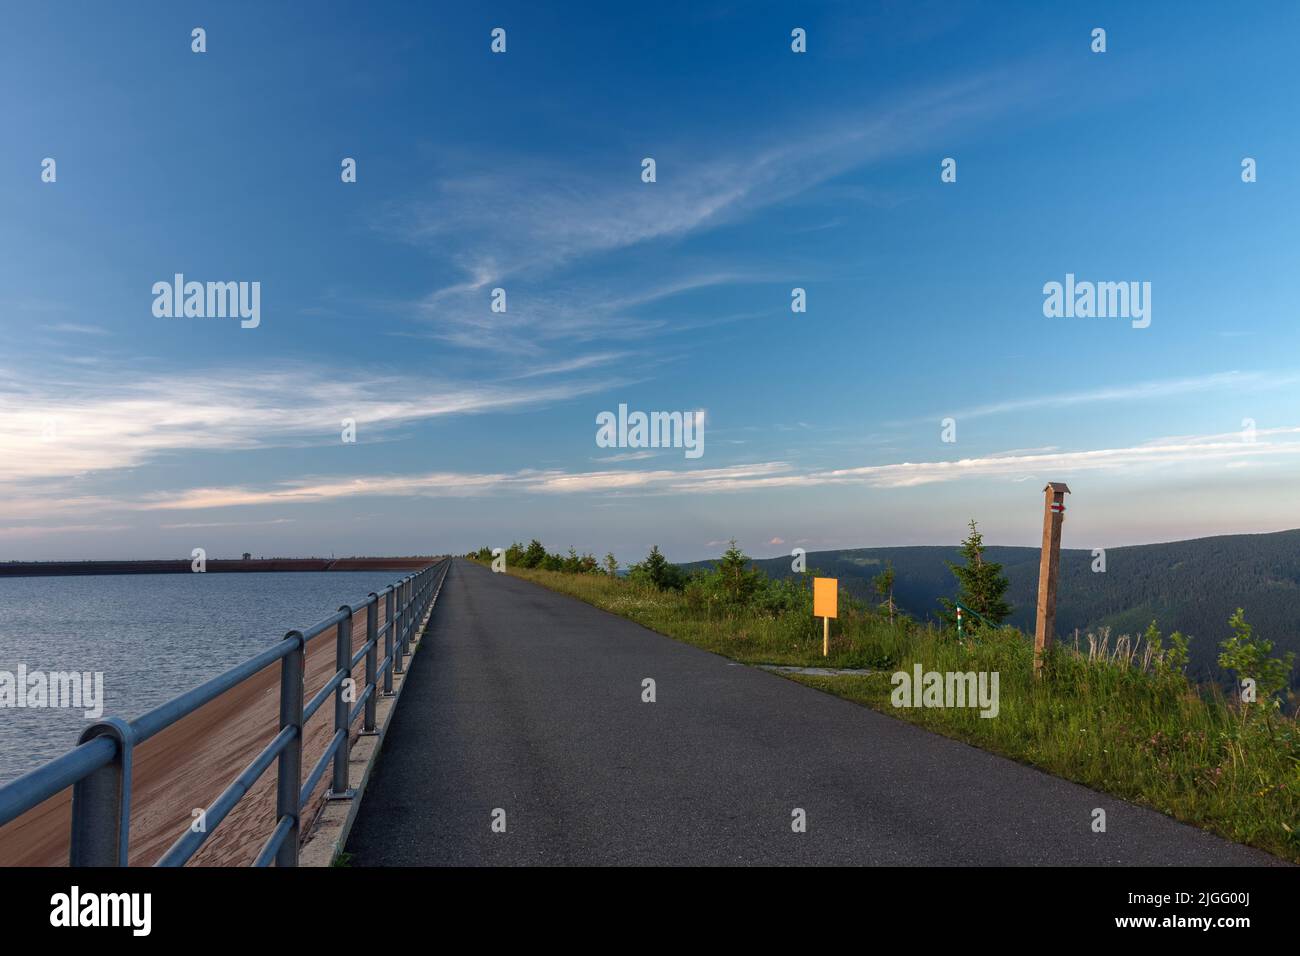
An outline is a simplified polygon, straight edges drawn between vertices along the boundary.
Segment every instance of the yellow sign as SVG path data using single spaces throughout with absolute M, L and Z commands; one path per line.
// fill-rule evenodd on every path
M 831 578 L 814 578 L 814 617 L 837 618 L 838 580 Z

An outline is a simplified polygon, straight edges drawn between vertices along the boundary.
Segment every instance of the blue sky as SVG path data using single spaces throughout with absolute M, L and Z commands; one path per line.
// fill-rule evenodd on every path
M 731 536 L 754 555 L 857 546 L 955 543 L 974 516 L 992 544 L 1037 544 L 1042 484 L 1063 479 L 1073 488 L 1064 546 L 1093 548 L 1299 525 L 1300 371 L 1295 294 L 1300 155 L 1294 116 L 1300 7 L 1275 2 L 1238 16 L 1219 4 L 915 4 L 478 5 L 458 12 L 421 4 L 358 5 L 53 3 L 11 11 L 0 44 L 0 450 L 0 559 L 178 555 L 428 553 L 531 538 L 634 561 L 656 542 L 675 560 L 713 556 Z M 623 404 L 645 411 L 705 411 L 705 455 L 598 448 L 595 415 Z M 151 287 L 178 272 L 195 281 L 260 281 L 261 325 L 251 330 L 228 318 L 155 318 Z M 1151 282 L 1151 320 L 1044 317 L 1043 286 L 1070 273 L 1082 280 Z M 807 313 L 791 313 L 791 288 L 807 289 Z M 358 182 L 340 182 L 342 158 L 357 159 Z M 790 51 L 792 28 L 807 30 L 808 53 Z M 507 30 L 506 53 L 489 51 L 492 28 Z M 1107 52 L 1090 51 L 1092 28 L 1107 29 Z M 957 159 L 957 182 L 939 181 L 944 157 Z M 1257 160 L 1258 182 L 1241 182 L 1242 158 Z M 207 29 L 207 53 L 190 52 L 195 26 Z M 341 441 L 341 419 L 357 420 L 357 442 Z M 506 289 L 508 312 L 489 310 L 495 287 Z M 57 160 L 57 182 L 41 182 L 43 158 Z M 641 182 L 642 158 L 656 160 L 657 182 Z M 943 418 L 956 419 L 956 443 L 941 441 Z

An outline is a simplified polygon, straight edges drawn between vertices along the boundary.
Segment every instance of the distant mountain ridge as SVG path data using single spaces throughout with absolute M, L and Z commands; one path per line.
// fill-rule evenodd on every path
M 1141 633 L 1154 618 L 1163 634 L 1178 630 L 1191 636 L 1191 670 L 1202 675 L 1214 674 L 1219 642 L 1229 635 L 1228 617 L 1240 606 L 1258 634 L 1274 642 L 1276 655 L 1292 649 L 1300 656 L 1300 533 L 1299 529 L 1272 533 L 1230 535 L 1106 549 L 1106 572 L 1092 572 L 1093 556 L 1090 550 L 1062 549 L 1057 616 L 1057 637 L 1073 640 L 1073 634 L 1109 626 L 1112 635 Z M 858 597 L 877 601 L 870 582 L 890 562 L 896 571 L 895 601 L 918 620 L 937 618 L 938 599 L 955 595 L 955 581 L 945 562 L 961 562 L 955 546 L 890 547 L 808 552 L 807 567 L 840 579 L 842 587 Z M 1010 582 L 1007 596 L 1014 609 L 1010 622 L 1025 630 L 1033 629 L 1040 553 L 1038 548 L 989 546 L 986 559 L 1001 563 Z M 756 559 L 753 563 L 772 577 L 791 577 L 791 557 Z M 712 561 L 685 563 L 684 568 L 707 567 Z

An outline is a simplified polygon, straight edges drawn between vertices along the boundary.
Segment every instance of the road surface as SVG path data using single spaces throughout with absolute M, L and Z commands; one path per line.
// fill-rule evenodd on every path
M 809 865 L 1260 865 L 1276 858 L 761 670 L 728 661 L 534 584 L 458 559 L 448 575 L 348 843 L 352 865 Z M 1092 833 L 1093 809 L 1105 808 L 1107 832 Z M 642 679 L 655 680 L 656 702 L 642 702 Z M 796 808 L 806 814 L 806 833 L 791 829 Z M 494 811 L 504 811 L 504 832 L 493 832 Z

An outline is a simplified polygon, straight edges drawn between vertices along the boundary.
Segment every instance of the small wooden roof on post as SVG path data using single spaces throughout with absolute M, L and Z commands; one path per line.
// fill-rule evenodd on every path
M 1049 491 L 1049 490 L 1055 493 L 1071 493 L 1067 485 L 1063 482 L 1049 482 L 1047 486 L 1044 488 L 1044 492 Z

